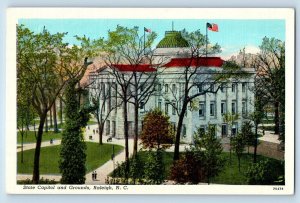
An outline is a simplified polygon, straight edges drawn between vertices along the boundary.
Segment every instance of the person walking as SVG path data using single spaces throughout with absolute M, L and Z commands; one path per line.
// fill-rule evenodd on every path
M 97 172 L 95 170 L 94 174 L 95 173 L 94 177 L 96 181 L 97 179 Z

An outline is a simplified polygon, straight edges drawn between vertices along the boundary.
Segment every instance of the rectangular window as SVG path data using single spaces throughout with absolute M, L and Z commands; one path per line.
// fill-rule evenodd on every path
M 212 82 L 210 85 L 210 91 L 213 92 L 214 90 L 214 84 Z
M 176 85 L 174 84 L 172 84 L 172 93 L 175 94 L 176 94 Z
M 184 123 L 182 126 L 182 132 L 181 136 L 184 137 L 186 137 L 186 125 Z
M 111 85 L 109 82 L 107 85 L 107 90 L 108 88 L 107 92 L 108 96 L 107 94 L 108 100 L 108 105 L 107 103 L 108 107 L 108 109 L 110 112 L 112 108 L 111 93 Z
M 116 122 L 114 121 L 112 121 L 112 136 L 115 137 L 116 135 Z
M 215 116 L 215 102 L 211 102 L 210 105 L 210 116 Z
M 246 101 L 242 101 L 242 115 L 245 116 L 247 115 L 247 110 Z
M 110 122 L 108 119 L 106 122 L 106 135 L 109 135 L 110 133 Z
M 165 114 L 168 115 L 168 103 L 166 101 L 165 106 Z
M 199 105 L 199 116 L 202 117 L 205 115 L 205 104 L 202 102 L 200 102 Z
M 226 103 L 227 102 L 223 101 L 221 103 L 221 113 L 222 115 L 226 113 Z
M 159 83 L 157 86 L 157 90 L 160 92 L 162 89 L 162 85 Z
M 158 109 L 161 110 L 162 110 L 162 101 L 160 100 L 158 100 Z
M 176 115 L 176 109 L 175 106 L 176 108 L 176 103 L 174 102 L 172 102 L 172 114 L 175 115 Z
M 232 103 L 232 114 L 236 114 L 236 102 L 234 100 Z
M 236 84 L 234 83 L 232 83 L 232 92 L 235 92 L 236 90 Z
M 234 123 L 232 127 L 231 133 L 233 137 L 234 136 L 237 134 L 237 123 Z
M 222 130 L 221 134 L 222 132 L 222 137 L 226 137 L 227 135 L 227 125 L 226 124 L 222 124 Z
M 221 84 L 220 86 L 220 90 L 223 94 L 224 92 L 224 84 Z
M 201 93 L 203 92 L 203 84 L 199 84 L 198 86 L 197 84 L 198 90 L 198 92 Z
M 105 98 L 105 92 L 106 94 L 105 89 L 105 84 L 103 83 L 101 83 L 102 99 L 104 100 Z
M 165 84 L 165 93 L 168 93 L 168 84 Z
M 242 83 L 242 92 L 246 92 L 246 83 Z
M 140 109 L 144 110 L 142 109 L 144 109 L 144 104 L 145 106 L 144 102 L 141 102 L 140 105 Z

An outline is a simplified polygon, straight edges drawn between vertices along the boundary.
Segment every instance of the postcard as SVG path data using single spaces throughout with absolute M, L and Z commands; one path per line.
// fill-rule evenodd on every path
M 8 8 L 7 12 L 6 119 L 6 191 L 11 194 L 187 194 L 290 195 L 294 193 L 294 64 L 295 55 L 294 44 L 294 10 L 290 8 L 208 8 Z

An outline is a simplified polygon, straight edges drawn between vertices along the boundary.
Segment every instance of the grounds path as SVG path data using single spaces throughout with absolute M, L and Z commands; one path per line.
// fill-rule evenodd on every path
M 105 184 L 105 180 L 110 173 L 112 173 L 117 163 L 120 163 L 125 161 L 125 149 L 115 156 L 114 161 L 110 160 L 103 165 L 87 174 L 86 175 L 86 182 L 84 183 L 91 185 Z M 99 140 L 98 135 L 94 134 L 93 131 L 97 129 L 97 125 L 90 125 L 88 130 L 87 128 L 85 134 L 85 139 L 91 142 L 98 142 Z M 41 178 L 59 181 L 61 177 L 60 175 L 45 175 L 41 174 L 40 177 Z M 124 147 L 125 145 L 125 140 L 123 139 L 118 139 L 112 138 L 112 141 L 108 143 L 113 144 L 120 145 Z M 32 175 L 26 174 L 18 174 L 17 176 L 17 180 L 21 180 L 32 179 Z M 42 142 L 42 147 L 57 145 L 58 145 L 62 142 L 59 140 L 54 140 L 54 144 L 50 144 L 50 141 L 44 142 Z M 133 146 L 134 140 L 129 138 L 128 142 L 129 146 L 129 156 L 131 156 L 133 152 Z M 31 143 L 27 144 L 24 144 L 24 150 L 34 149 L 35 147 L 35 143 Z M 97 179 L 96 180 L 92 180 L 92 174 L 95 170 L 97 175 Z M 184 151 L 187 146 L 188 148 L 188 145 L 180 145 L 180 151 Z M 107 140 L 109 136 L 103 136 L 103 140 L 104 144 Z M 166 150 L 171 152 L 174 151 L 174 145 L 170 148 Z M 17 148 L 17 152 L 21 151 L 21 148 Z M 139 149 L 141 149 L 141 145 L 138 145 Z M 92 139 L 89 139 L 90 136 L 92 136 Z
M 115 156 L 114 161 L 110 160 L 103 165 L 87 174 L 86 175 L 86 184 L 92 185 L 105 184 L 105 180 L 109 174 L 113 171 L 117 163 L 125 162 L 125 148 L 123 151 Z M 97 125 L 91 125 L 86 129 L 85 136 L 85 140 L 92 142 L 98 142 L 99 140 L 98 135 L 93 131 L 97 129 Z M 270 132 L 266 131 L 264 136 L 259 139 L 262 140 L 274 143 L 278 143 L 278 136 L 273 134 Z M 61 177 L 60 175 L 41 175 L 41 178 L 59 181 Z M 118 145 L 125 146 L 125 139 L 118 139 L 112 138 L 112 141 L 108 143 Z M 32 175 L 18 174 L 17 176 L 17 180 L 21 180 L 32 179 Z M 51 146 L 60 144 L 60 140 L 54 140 L 54 143 L 52 144 L 48 141 L 42 143 L 42 147 Z M 133 152 L 133 139 L 128 139 L 129 149 L 129 155 L 131 156 Z M 24 150 L 35 149 L 35 143 L 31 143 L 29 144 L 24 144 Z M 183 151 L 190 146 L 187 145 L 180 145 L 180 151 Z M 97 179 L 92 181 L 92 173 L 96 171 L 97 175 Z M 166 151 L 174 152 L 174 146 L 173 146 Z M 105 143 L 108 137 L 103 135 L 103 142 Z M 226 140 L 223 140 L 223 146 L 226 142 Z M 21 151 L 21 148 L 18 148 L 17 151 Z M 142 145 L 138 145 L 140 150 L 141 146 Z M 88 138 L 92 135 L 92 139 Z

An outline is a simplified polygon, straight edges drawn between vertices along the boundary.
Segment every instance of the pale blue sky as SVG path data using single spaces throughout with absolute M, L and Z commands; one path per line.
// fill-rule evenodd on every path
M 249 20 L 211 19 L 207 20 L 203 19 L 182 19 L 184 20 L 172 19 L 20 19 L 19 23 L 24 25 L 35 32 L 40 32 L 44 26 L 52 33 L 59 32 L 68 32 L 65 41 L 71 44 L 77 44 L 74 35 L 84 36 L 85 35 L 93 39 L 100 37 L 107 38 L 107 30 L 114 30 L 117 25 L 131 27 L 138 26 L 142 36 L 143 32 L 143 27 L 147 27 L 158 34 L 157 40 L 156 40 L 154 45 L 156 45 L 164 36 L 165 31 L 172 30 L 172 20 L 174 23 L 174 30 L 180 30 L 185 29 L 189 31 L 194 31 L 198 29 L 205 35 L 206 23 L 207 22 L 218 24 L 219 32 L 214 32 L 208 31 L 208 36 L 211 42 L 220 44 L 222 49 L 221 57 L 227 58 L 231 55 L 236 53 L 245 46 L 247 51 L 253 53 L 257 51 L 260 44 L 264 36 L 277 38 L 281 40 L 285 41 L 285 20 Z

